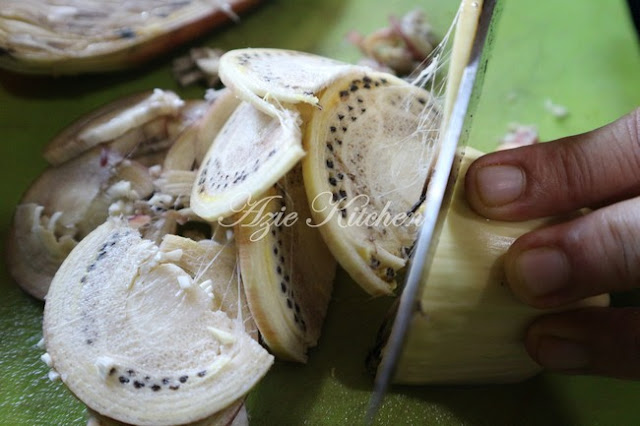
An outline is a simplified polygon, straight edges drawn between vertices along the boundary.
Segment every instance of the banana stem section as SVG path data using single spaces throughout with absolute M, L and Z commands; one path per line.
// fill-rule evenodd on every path
M 546 312 L 528 306 L 516 299 L 507 286 L 502 266 L 502 259 L 509 246 L 518 236 L 546 224 L 550 220 L 539 220 L 515 223 L 488 220 L 474 213 L 465 201 L 463 178 L 469 165 L 481 153 L 468 148 L 443 228 L 429 275 L 424 277 L 423 289 L 418 308 L 414 314 L 403 353 L 399 363 L 394 382 L 406 384 L 498 383 L 522 381 L 542 370 L 526 353 L 523 343 L 526 328 L 534 318 Z M 608 294 L 584 300 L 557 310 L 565 310 L 587 305 L 607 306 L 609 302 Z

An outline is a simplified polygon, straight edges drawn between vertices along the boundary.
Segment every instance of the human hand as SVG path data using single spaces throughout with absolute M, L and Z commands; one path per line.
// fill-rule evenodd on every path
M 595 210 L 576 219 L 530 232 L 517 239 L 505 256 L 505 272 L 510 287 L 518 298 L 537 308 L 551 308 L 597 294 L 629 290 L 640 286 L 640 107 L 630 114 L 613 123 L 585 134 L 568 137 L 557 141 L 492 153 L 478 159 L 471 166 L 466 176 L 466 192 L 469 203 L 479 214 L 492 219 L 515 221 L 568 213 L 587 206 Z M 640 308 L 587 308 L 579 310 L 545 315 L 536 320 L 527 330 L 525 345 L 534 360 L 549 370 L 582 374 L 594 374 L 636 379 L 640 379 Z

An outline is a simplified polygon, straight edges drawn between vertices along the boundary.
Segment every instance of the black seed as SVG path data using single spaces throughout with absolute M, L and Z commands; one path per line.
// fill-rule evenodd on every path
M 340 97 L 345 97 L 349 96 L 349 92 L 346 90 L 342 90 L 344 91 L 340 91 Z
M 182 376 L 179 379 L 180 382 L 183 383 L 187 382 L 188 378 L 188 376 L 186 375 Z
M 347 217 L 347 212 L 345 208 L 342 208 L 340 211 L 342 217 L 345 218 Z
M 290 282 L 290 277 L 289 275 L 285 275 L 284 278 L 284 279 L 287 283 Z
M 358 86 L 356 84 L 352 84 L 350 87 L 350 91 L 353 92 L 357 91 L 358 90 Z
M 287 288 L 285 283 L 283 282 L 281 282 L 281 290 L 284 294 L 285 293 Z
M 282 274 L 282 270 L 281 266 L 277 266 L 276 271 L 280 276 Z
M 96 264 L 94 263 L 93 263 L 87 268 L 87 272 L 89 272 L 95 269 Z
M 339 144 L 337 145 L 342 145 L 342 140 L 335 139 L 337 140 L 335 141 Z
M 135 371 L 131 369 L 129 369 L 128 371 L 127 369 L 127 374 L 132 377 L 135 376 Z
M 116 241 L 112 241 L 110 244 L 110 246 L 115 246 L 116 245 Z
M 149 381 L 150 380 L 150 376 L 145 376 L 144 379 L 145 381 Z
M 362 81 L 365 83 L 371 83 L 372 81 L 370 77 L 366 76 L 364 77 L 363 77 Z
M 333 145 L 331 143 L 327 143 L 326 146 L 329 150 L 329 151 L 333 152 L 334 148 L 333 150 Z
M 363 103 L 363 99 L 361 98 L 357 98 L 357 102 L 359 103 Z
M 274 227 L 273 229 L 272 227 L 271 233 L 274 237 L 276 235 L 276 231 Z
M 287 299 L 287 306 L 290 310 L 291 309 L 293 308 L 293 304 L 291 300 L 292 299 Z
M 152 385 L 151 389 L 155 392 L 159 391 L 161 388 L 161 386 L 156 384 Z
M 335 178 L 334 177 L 330 177 L 328 180 L 329 182 L 332 186 L 336 186 L 337 184 L 337 182 Z
M 377 258 L 373 257 L 371 259 L 370 266 L 374 268 L 378 268 L 380 266 L 380 262 Z
M 162 384 L 166 385 L 169 384 L 170 380 L 169 378 L 163 378 L 162 380 Z
M 296 302 L 295 305 L 295 311 L 298 313 L 300 313 L 300 308 L 298 304 Z
M 279 256 L 281 257 L 279 259 L 281 263 L 284 263 L 285 260 L 283 256 Z
M 204 377 L 206 374 L 206 370 L 203 370 L 197 373 L 198 378 L 199 377 Z
M 141 382 L 137 381 L 134 381 L 134 387 L 138 389 L 139 389 L 145 386 L 145 384 Z
M 338 194 L 334 192 L 333 194 L 332 192 L 332 201 L 336 202 L 337 200 L 338 202 L 339 198 Z
M 91 339 L 87 339 L 86 342 L 87 345 L 91 345 L 93 342 L 93 340 Z
M 367 83 L 366 83 L 362 86 L 366 89 L 370 89 L 371 87 L 371 85 Z
M 353 111 L 354 108 L 352 106 L 348 106 L 348 110 L 351 111 Z
M 86 284 L 87 276 L 83 276 L 80 281 L 80 282 L 84 284 L 85 282 Z
M 334 164 L 332 160 L 328 159 L 326 161 L 326 166 L 331 169 L 335 168 L 334 167 Z
M 388 79 L 382 78 L 380 80 L 382 84 L 387 84 L 388 81 L 386 80 Z
M 120 38 L 127 39 L 131 39 L 136 37 L 136 33 L 130 28 L 123 28 L 119 30 L 118 31 L 118 35 Z
M 341 172 L 340 171 L 337 175 L 338 179 L 341 180 L 344 178 L 344 174 Z
M 331 126 L 330 129 L 330 130 L 332 133 L 336 132 L 337 128 L 335 126 Z
M 278 248 L 275 246 L 274 245 L 273 251 L 274 255 L 277 255 L 278 253 Z
M 337 116 L 339 120 L 342 120 L 344 117 L 344 115 L 342 114 L 338 114 Z
M 389 267 L 386 270 L 386 277 L 390 279 L 394 277 L 395 277 L 395 270 L 393 268 Z
M 347 131 L 347 127 L 342 127 L 342 131 L 345 132 Z
M 294 320 L 297 324 L 299 321 L 299 319 L 297 315 L 295 313 L 294 316 Z
M 423 98 L 418 98 L 418 102 L 423 105 L 427 104 L 426 103 L 426 100 Z
M 123 384 L 129 383 L 129 378 L 122 376 L 119 377 L 119 382 Z
M 114 367 L 112 367 L 109 371 L 109 373 L 108 373 L 110 376 L 116 373 L 117 371 L 118 370 Z
M 171 390 L 175 390 L 174 391 L 179 389 L 180 386 L 178 385 L 173 385 L 169 386 L 170 391 Z
M 361 108 L 361 113 L 365 113 L 366 112 L 366 108 Z
M 353 116 L 350 117 L 353 123 L 354 122 L 357 120 L 357 117 Z
M 340 197 L 342 198 L 346 198 L 347 196 L 347 194 L 345 190 L 341 189 L 342 190 L 339 190 Z

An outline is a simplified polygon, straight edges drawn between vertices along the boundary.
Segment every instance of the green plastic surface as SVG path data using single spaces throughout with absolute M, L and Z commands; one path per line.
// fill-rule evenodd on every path
M 589 130 L 620 117 L 640 104 L 640 51 L 623 0 L 540 0 L 536 1 L 506 0 L 469 144 L 484 150 L 492 150 L 511 122 L 537 125 L 544 140 Z M 381 425 L 640 425 L 640 383 L 612 379 L 544 374 L 522 384 L 500 386 L 393 388 L 384 403 L 377 422 Z M 390 300 L 369 298 L 340 271 L 320 347 L 311 352 L 308 365 L 278 364 L 249 396 L 248 405 L 252 425 L 362 425 L 372 383 L 364 368 L 364 359 Z M 123 95 L 155 87 L 177 90 L 183 96 L 200 97 L 202 89 L 179 90 L 170 73 L 170 57 L 142 69 L 115 74 L 58 78 L 26 78 L 0 72 L 0 81 L 1 235 L 5 239 L 14 208 L 24 190 L 46 165 L 39 152 L 49 139 L 81 114 Z M 345 41 L 345 33 L 354 29 L 366 33 L 386 24 L 388 15 L 400 15 L 418 6 L 426 11 L 440 34 L 448 27 L 458 2 L 431 0 L 277 0 L 268 2 L 236 25 L 231 25 L 198 42 L 224 48 L 267 46 L 306 50 L 346 60 L 358 59 L 359 51 Z M 47 380 L 47 367 L 38 359 L 43 352 L 35 347 L 41 335 L 42 304 L 26 296 L 8 277 L 4 263 L 0 272 L 0 425 L 81 425 L 86 421 L 85 409 L 59 384 Z M 569 117 L 558 121 L 543 107 L 546 98 L 569 108 Z

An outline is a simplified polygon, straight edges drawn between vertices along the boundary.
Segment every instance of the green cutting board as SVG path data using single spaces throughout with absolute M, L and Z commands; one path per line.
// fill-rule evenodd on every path
M 470 140 L 471 145 L 491 151 L 511 122 L 537 125 L 543 140 L 585 131 L 613 120 L 640 105 L 640 52 L 623 0 L 544 0 L 532 1 L 506 0 Z M 378 420 L 379 425 L 640 425 L 640 383 L 603 378 L 543 374 L 522 384 L 498 386 L 395 388 L 387 395 Z M 370 299 L 360 290 L 340 271 L 320 347 L 311 351 L 308 365 L 278 363 L 247 400 L 252 425 L 362 425 L 372 383 L 364 368 L 364 359 L 391 299 Z M 1 226 L 2 237 L 6 237 L 13 210 L 23 191 L 46 165 L 39 152 L 48 140 L 79 115 L 125 94 L 156 87 L 176 90 L 184 96 L 201 97 L 201 89 L 181 90 L 171 78 L 169 57 L 141 69 L 125 73 L 67 78 L 24 78 L 0 72 Z M 345 34 L 354 29 L 366 33 L 386 24 L 389 14 L 398 16 L 418 6 L 425 10 L 441 35 L 448 26 L 457 5 L 455 1 L 363 0 L 277 0 L 268 2 L 242 21 L 206 37 L 199 43 L 225 48 L 270 46 L 310 51 L 346 60 L 358 59 L 358 50 L 345 41 Z M 86 420 L 84 409 L 59 383 L 50 383 L 36 344 L 41 336 L 42 304 L 24 295 L 9 278 L 3 264 L 0 275 L 0 425 L 82 425 Z M 560 121 L 543 108 L 546 98 L 568 107 L 569 116 Z

